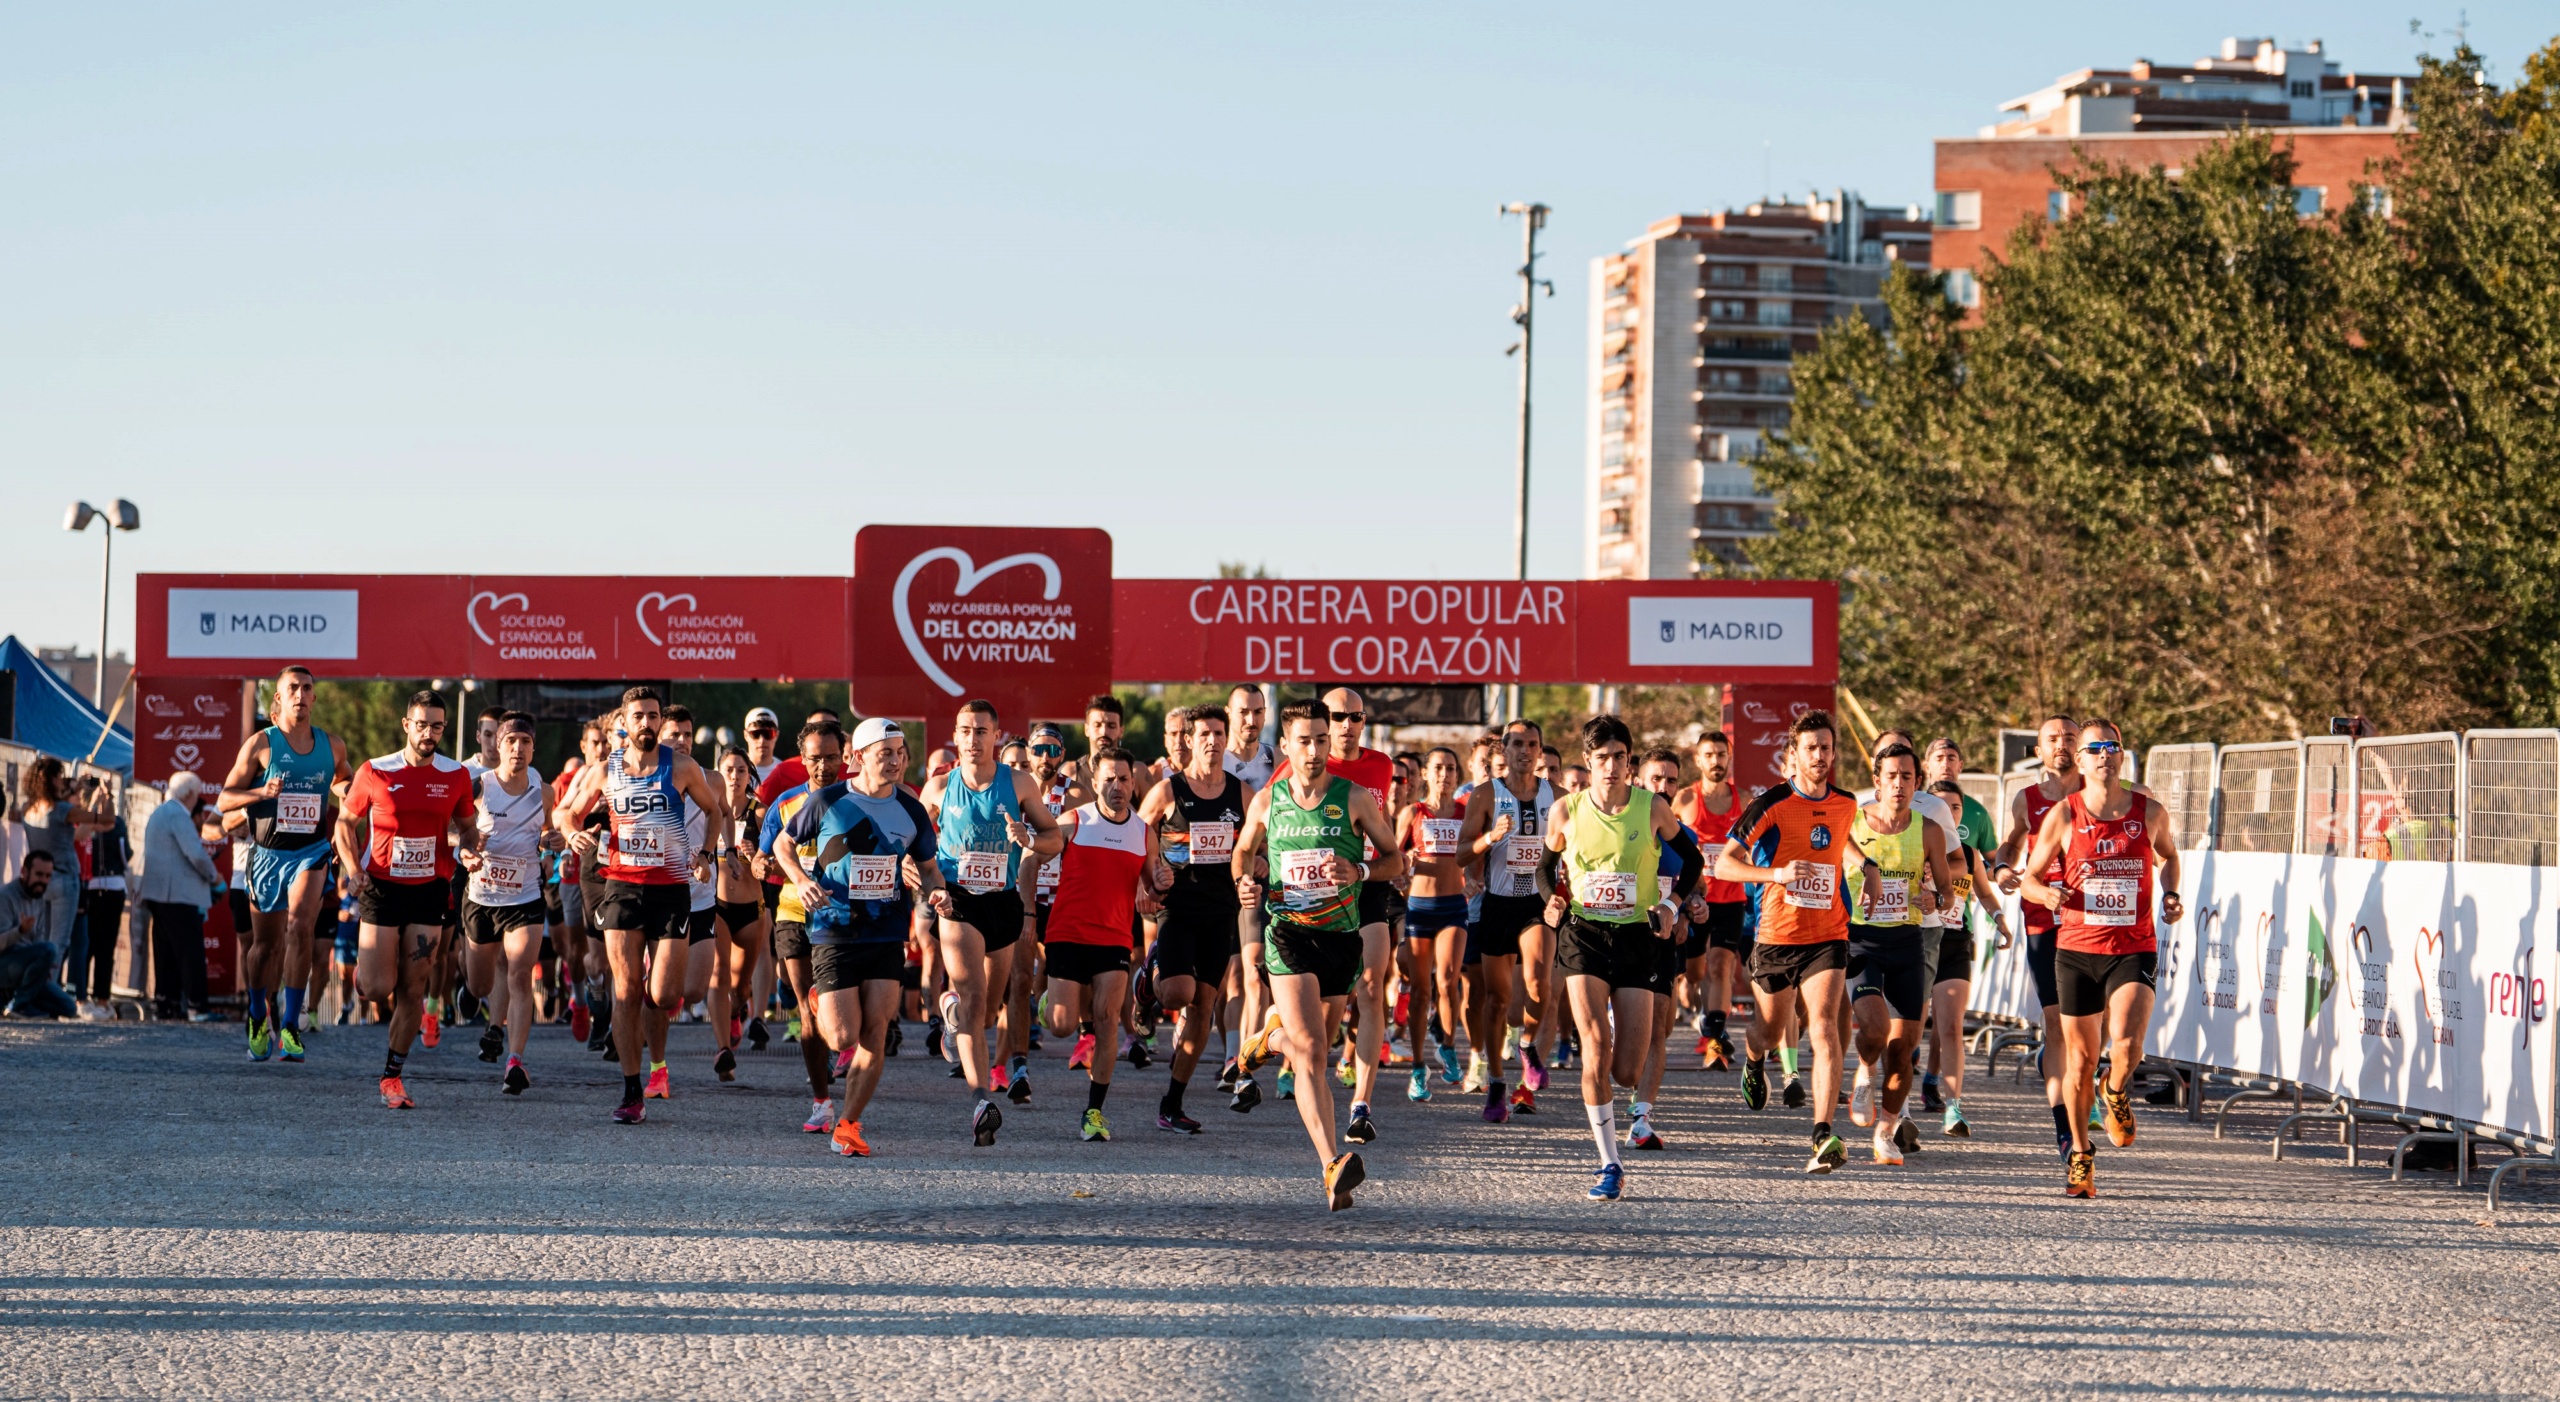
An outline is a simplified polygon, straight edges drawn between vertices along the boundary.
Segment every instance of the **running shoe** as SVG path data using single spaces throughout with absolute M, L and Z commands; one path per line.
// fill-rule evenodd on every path
M 1283 1068 L 1276 1076 L 1276 1096 L 1281 1101 L 1294 1101 L 1295 1097 L 1294 1088 L 1295 1084 L 1293 1071 Z
M 1456 1085 L 1461 1083 L 1464 1073 L 1458 1051 L 1455 1047 L 1444 1042 L 1438 1049 L 1443 1084 Z
M 1536 1114 L 1537 1110 L 1534 1094 L 1529 1086 L 1523 1084 L 1513 1090 L 1510 1099 L 1510 1107 L 1515 1114 Z
M 966 1073 L 964 1064 L 954 1062 L 950 1064 L 947 1079 L 965 1079 Z
M 956 1063 L 958 1059 L 957 1039 L 954 1030 L 957 1026 L 959 1005 L 956 993 L 945 990 L 939 1000 L 940 1023 L 944 1033 L 941 1039 L 941 1053 L 946 1060 Z
M 1165 1110 L 1161 1108 L 1155 1124 L 1161 1130 L 1196 1136 L 1203 1128 L 1199 1122 L 1178 1111 Z
M 1357 1085 L 1357 1069 L 1355 1059 L 1346 1057 L 1338 1063 L 1336 1070 L 1336 1079 L 1338 1084 L 1347 1089 Z
M 1875 1090 L 1872 1082 L 1866 1078 L 1862 1067 L 1861 1074 L 1853 1090 L 1850 1101 L 1850 1117 L 1853 1124 L 1862 1128 L 1869 1127 L 1875 1123 Z
M 732 1049 L 723 1046 L 716 1054 L 713 1068 L 719 1080 L 723 1082 L 734 1082 L 736 1078 L 737 1060 Z
M 1357 1152 L 1345 1152 L 1329 1163 L 1323 1172 L 1323 1181 L 1330 1211 L 1341 1211 L 1353 1206 L 1352 1190 L 1365 1180 L 1365 1168 Z
M 1875 1127 L 1872 1137 L 1872 1151 L 1874 1162 L 1881 1165 L 1900 1166 L 1905 1162 L 1903 1152 L 1894 1135 L 1879 1124 Z
M 671 1099 L 671 1089 L 669 1072 L 666 1065 L 660 1064 L 649 1068 L 643 1098 Z
M 1939 1082 L 1934 1079 L 1924 1079 L 1921 1085 L 1921 1101 L 1924 1112 L 1934 1114 L 1941 1112 L 1945 1105 Z
M 1281 1016 L 1276 1008 L 1269 1012 L 1263 1027 L 1244 1041 L 1238 1060 L 1242 1071 L 1248 1076 L 1274 1058 L 1270 1040 L 1278 1034 L 1282 1026 Z
M 2088 1122 L 2088 1128 L 2093 1131 L 2107 1128 L 2104 1100 L 2103 1084 L 2101 1081 L 2093 1097 Z
M 1411 1073 L 1407 1095 L 1410 1101 L 1418 1103 L 1428 1102 L 1431 1097 L 1429 1069 L 1417 1064 Z
M 252 1021 L 247 1027 L 247 1054 L 250 1061 L 263 1062 L 269 1059 L 271 1054 L 271 1039 L 267 1024 L 263 1021 Z
M 810 1113 L 801 1127 L 804 1133 L 825 1133 L 832 1127 L 835 1118 L 830 1100 L 813 1100 Z
M 2094 1198 L 2094 1152 L 2076 1152 L 2067 1157 L 2065 1196 L 2077 1198 Z
M 1230 1058 L 1220 1066 L 1217 1076 L 1216 1087 L 1221 1093 L 1232 1095 L 1235 1091 L 1238 1072 L 1237 1063 Z
M 831 1076 L 840 1080 L 847 1075 L 850 1069 L 854 1052 L 852 1048 L 845 1048 L 834 1053 L 830 1063 Z
M 1782 1093 L 1783 1104 L 1789 1108 L 1800 1108 L 1806 1104 L 1808 1096 L 1800 1076 L 1790 1074 Z
M 294 1027 L 286 1026 L 278 1030 L 276 1037 L 278 1055 L 281 1060 L 288 1063 L 299 1063 L 305 1060 L 305 1049 Z
M 1470 1054 L 1466 1074 L 1460 1085 L 1461 1094 L 1474 1094 L 1483 1091 L 1489 1083 L 1491 1067 L 1481 1054 Z
M 1804 1171 L 1809 1175 L 1826 1175 L 1845 1165 L 1847 1158 L 1847 1150 L 1841 1138 L 1835 1134 L 1827 1134 L 1817 1142 L 1815 1150 Z
M 1739 1087 L 1742 1100 L 1747 1108 L 1754 1111 L 1764 1110 L 1768 1100 L 1768 1087 L 1765 1063 L 1761 1061 L 1749 1061 L 1744 1064 Z
M 589 1010 L 581 1000 L 570 1003 L 569 1012 L 569 1027 L 573 1041 L 585 1042 L 592 1031 L 592 1018 Z
M 1899 1119 L 1894 1134 L 1896 1145 L 1905 1153 L 1918 1153 L 1922 1147 L 1920 1133 L 1912 1119 L 1906 1116 Z
M 1072 1048 L 1067 1064 L 1069 1070 L 1088 1069 L 1095 1049 L 1095 1036 L 1089 1033 L 1079 1035 Z
M 531 1085 L 530 1078 L 520 1057 L 511 1056 L 508 1060 L 502 1084 L 504 1094 L 519 1095 Z
M 1613 1202 L 1620 1199 L 1623 1188 L 1623 1167 L 1617 1164 L 1604 1164 L 1596 1171 L 1594 1184 L 1587 1190 L 1587 1199 L 1596 1202 Z
M 1377 1134 L 1372 1117 L 1364 1110 L 1355 1109 L 1348 1122 L 1343 1134 L 1344 1139 L 1353 1143 L 1365 1144 L 1375 1141 Z
M 885 1032 L 883 1053 L 884 1057 L 897 1057 L 903 1043 L 902 1022 L 892 1017 Z M 795 1036 L 790 1040 L 797 1040 L 795 1023 Z
M 1664 1143 L 1648 1117 L 1639 1116 L 1632 1120 L 1628 1139 L 1629 1147 L 1639 1150 L 1658 1151 L 1664 1149 Z
M 1960 1099 L 1948 1101 L 1943 1122 L 1943 1133 L 1948 1137 L 1969 1138 L 1971 1134 L 1971 1126 L 1962 1113 Z
M 478 1044 L 478 1057 L 481 1061 L 494 1063 L 505 1052 L 505 1033 L 501 1027 L 493 1023 L 485 1028 Z
M 441 1028 L 437 1013 L 432 1010 L 423 1011 L 420 1029 L 420 1040 L 425 1048 L 432 1050 L 438 1047 L 441 1039 Z
M 1148 1039 L 1131 1037 L 1125 1052 L 1125 1058 L 1133 1068 L 1143 1070 L 1151 1064 L 1152 1056 Z
M 1499 1060 L 1507 1064 L 1516 1053 L 1519 1045 L 1520 1028 L 1515 1025 L 1504 1027 L 1499 1052 Z
M 607 1012 L 590 1016 L 588 1035 L 583 1040 L 588 1051 L 611 1053 L 611 1013 Z
M 379 1092 L 385 1108 L 397 1110 L 414 1109 L 414 1103 L 407 1093 L 401 1077 L 383 1077 L 379 1085 Z
M 971 1126 L 974 1147 L 986 1147 L 994 1144 L 997 1131 L 1002 1123 L 1001 1113 L 992 1101 L 980 1100 L 973 1112 Z
M 938 1013 L 928 1018 L 925 1040 L 926 1049 L 929 1057 L 940 1058 L 944 1056 L 943 1046 L 945 1038 L 945 1026 Z
M 760 1052 L 766 1050 L 770 1043 L 771 1035 L 761 1017 L 749 1019 L 745 1026 L 745 1038 L 754 1050 Z
M 1732 1070 L 1734 1061 L 1734 1048 L 1728 1040 L 1720 1036 L 1712 1036 L 1702 1039 L 1702 1069 L 1711 1072 Z
M 1017 1057 L 1007 1078 L 1006 1089 L 1009 1100 L 1018 1106 L 1028 1104 L 1032 1094 L 1031 1072 L 1026 1058 Z
M 795 1014 L 787 1022 L 783 1040 L 792 1043 L 797 1043 L 800 1039 L 802 1032 L 802 1024 L 800 1018 Z
M 1010 1073 L 1006 1067 L 999 1065 L 989 1066 L 989 1087 L 991 1091 L 1003 1091 L 1009 1089 Z
M 1243 1077 L 1238 1080 L 1228 1108 L 1236 1113 L 1248 1113 L 1260 1103 L 1262 1098 L 1257 1081 L 1250 1077 Z
M 1110 1142 L 1111 1134 L 1107 1121 L 1101 1110 L 1089 1107 L 1084 1113 L 1080 1133 L 1083 1142 Z
M 2062 1107 L 2054 1107 L 2055 1131 L 2058 1154 L 2067 1164 L 2074 1151 L 2072 1137 L 2068 1121 L 2067 1110 Z
M 1510 1116 L 1510 1101 L 1505 1084 L 1499 1081 L 1491 1081 L 1486 1088 L 1486 1099 L 1481 1116 L 1487 1123 L 1498 1124 L 1506 1123 Z
M 1549 1080 L 1548 1072 L 1537 1052 L 1535 1045 L 1522 1045 L 1519 1056 L 1523 1067 L 1522 1089 L 1529 1091 L 1545 1090 Z
M 868 1157 L 871 1151 L 857 1120 L 840 1120 L 834 1127 L 830 1140 L 833 1151 L 840 1156 L 853 1157 Z
M 345 1026 L 352 1025 L 353 1005 L 342 1005 L 336 1020 L 336 1025 Z
M 613 1122 L 624 1125 L 637 1125 L 645 1122 L 645 1106 L 643 1101 L 634 1100 L 622 1103 L 611 1113 Z
M 2102 1085 L 2099 1092 L 2100 1103 L 2104 1114 L 2105 1128 L 2112 1144 L 2119 1148 L 2131 1146 L 2135 1142 L 2137 1126 L 2132 1110 L 2129 1092 L 2109 1090 Z
M 1696 1054 L 1703 1058 L 1709 1057 L 1713 1040 L 1711 1036 L 1702 1032 L 1698 1035 L 1694 1050 Z

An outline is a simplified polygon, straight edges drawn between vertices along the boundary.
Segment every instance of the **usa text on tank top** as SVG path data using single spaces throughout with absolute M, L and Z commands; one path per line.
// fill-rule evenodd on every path
M 606 880 L 637 884 L 680 884 L 689 882 L 690 856 L 686 846 L 682 796 L 676 785 L 676 755 L 662 746 L 657 749 L 655 769 L 647 775 L 633 775 L 626 767 L 626 748 L 617 747 L 608 753 L 602 796 L 609 820 L 602 856 L 602 875 Z

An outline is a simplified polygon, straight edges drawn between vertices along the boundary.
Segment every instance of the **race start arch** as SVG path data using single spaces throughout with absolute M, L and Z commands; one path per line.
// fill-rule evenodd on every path
M 149 776 L 237 744 L 238 729 L 207 726 L 207 709 L 239 699 L 238 682 L 298 661 L 331 678 L 474 678 L 486 680 L 847 680 L 858 712 L 894 716 L 938 715 L 965 697 L 988 696 L 1010 717 L 1077 717 L 1084 699 L 1116 682 L 1329 681 L 1430 685 L 1493 683 L 1727 684 L 1772 697 L 1826 695 L 1837 676 L 1837 586 L 1829 582 L 1115 579 L 1110 538 L 1103 530 L 872 525 L 859 531 L 848 576 L 695 576 L 144 574 L 137 579 L 137 774 Z

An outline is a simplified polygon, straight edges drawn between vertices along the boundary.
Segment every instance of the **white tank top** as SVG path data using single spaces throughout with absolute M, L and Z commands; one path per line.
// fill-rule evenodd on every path
M 708 845 L 707 814 L 688 798 L 684 800 L 687 862 L 691 863 L 691 855 Z M 690 888 L 690 911 L 699 911 L 711 908 L 716 904 L 716 863 L 710 880 L 692 878 L 688 864 L 688 881 Z
M 480 796 L 476 811 L 476 826 L 481 839 L 483 858 L 481 870 L 470 875 L 467 886 L 467 899 L 486 908 L 522 905 L 540 896 L 540 837 L 548 791 L 539 773 L 528 767 L 524 794 L 509 795 L 492 770 L 480 775 Z
M 1537 895 L 1536 874 L 1545 857 L 1546 819 L 1557 798 L 1549 780 L 1538 780 L 1533 812 L 1524 811 L 1524 806 L 1503 781 L 1492 781 L 1495 822 L 1506 816 L 1511 817 L 1511 829 L 1504 841 L 1486 854 L 1486 894 L 1507 897 L 1533 897 Z

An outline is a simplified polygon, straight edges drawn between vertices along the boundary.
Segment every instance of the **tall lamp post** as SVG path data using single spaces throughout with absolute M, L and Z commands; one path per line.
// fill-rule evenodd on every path
M 1520 299 L 1511 312 L 1512 319 L 1520 328 L 1520 339 L 1505 352 L 1517 355 L 1519 363 L 1516 437 L 1515 577 L 1524 583 L 1527 578 L 1530 464 L 1531 452 L 1531 399 L 1535 293 L 1543 287 L 1548 298 L 1554 295 L 1553 282 L 1536 277 L 1537 237 L 1552 210 L 1542 203 L 1514 202 L 1501 206 L 1500 214 L 1523 218 L 1523 255 L 1519 269 Z M 1504 720 L 1517 719 L 1521 712 L 1520 686 L 1516 681 L 1505 687 Z
M 135 531 L 141 527 L 139 508 L 128 500 L 116 498 L 111 510 L 101 510 L 84 501 L 75 501 L 66 514 L 65 530 L 77 532 L 85 530 L 93 520 L 102 523 L 101 535 L 103 544 L 100 624 L 93 692 L 93 702 L 102 713 L 106 708 L 105 691 L 112 581 L 112 540 L 116 531 Z

